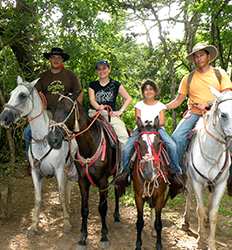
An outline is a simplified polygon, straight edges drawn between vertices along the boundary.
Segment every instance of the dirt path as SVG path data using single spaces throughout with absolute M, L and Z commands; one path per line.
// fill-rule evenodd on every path
M 45 181 L 44 190 L 44 201 L 40 219 L 40 226 L 41 230 L 40 234 L 32 237 L 27 238 L 27 229 L 31 222 L 31 215 L 34 199 L 32 182 L 30 177 L 17 179 L 14 185 L 13 196 L 13 215 L 6 221 L 2 221 L 0 229 L 0 250 L 19 250 L 23 249 L 38 250 L 50 250 L 54 249 L 61 250 L 77 250 L 77 242 L 79 238 L 80 226 L 80 197 L 77 185 L 74 187 L 71 208 L 71 221 L 73 228 L 71 232 L 67 234 L 63 234 L 62 229 L 62 212 L 59 203 L 58 195 L 56 191 L 56 185 L 55 181 L 50 179 Z M 135 229 L 136 211 L 134 207 L 121 207 L 121 216 L 122 220 L 120 224 L 113 224 L 113 213 L 114 203 L 110 199 L 109 206 L 108 220 L 110 244 L 107 249 L 112 250 L 127 250 L 134 249 L 136 233 Z M 195 238 L 188 236 L 185 232 L 181 230 L 181 217 L 183 210 L 182 204 L 180 208 L 174 209 L 166 208 L 163 217 L 163 237 L 164 249 L 174 249 L 189 250 L 196 249 L 196 242 Z M 100 222 L 97 208 L 98 200 L 96 192 L 91 192 L 90 201 L 89 231 L 88 250 L 102 249 L 99 243 L 100 237 Z M 217 239 L 227 244 L 227 248 L 220 247 L 217 249 L 232 249 L 232 236 L 228 232 L 232 230 L 225 227 L 222 221 L 228 219 L 220 216 L 219 221 L 219 228 L 217 232 Z M 155 240 L 151 233 L 151 227 L 149 221 L 149 213 L 145 214 L 145 227 L 143 235 L 143 250 L 150 250 L 154 249 L 154 244 Z M 196 221 L 193 216 L 193 221 Z

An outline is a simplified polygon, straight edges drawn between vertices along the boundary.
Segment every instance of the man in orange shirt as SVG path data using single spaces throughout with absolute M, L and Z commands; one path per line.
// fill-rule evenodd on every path
M 220 69 L 213 68 L 210 63 L 215 60 L 218 54 L 216 46 L 199 43 L 194 46 L 192 52 L 186 57 L 195 64 L 196 68 L 193 72 L 183 77 L 179 87 L 178 94 L 175 99 L 170 102 L 166 105 L 168 109 L 174 109 L 181 105 L 188 95 L 188 111 L 184 117 L 180 122 L 175 130 L 172 135 L 172 139 L 173 138 L 177 145 L 178 153 L 180 162 L 181 162 L 188 143 L 188 135 L 190 131 L 194 128 L 198 120 L 201 116 L 215 99 L 210 90 L 209 86 L 215 87 L 218 91 L 222 91 L 232 89 L 232 85 L 231 81 L 229 77 L 224 70 Z M 230 175 L 228 183 L 228 192 L 232 197 L 232 167 L 230 170 Z

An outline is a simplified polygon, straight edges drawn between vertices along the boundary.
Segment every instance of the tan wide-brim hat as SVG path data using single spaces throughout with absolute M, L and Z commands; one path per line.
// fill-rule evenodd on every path
M 205 50 L 209 52 L 210 58 L 210 62 L 214 61 L 217 57 L 218 55 L 218 51 L 216 47 L 212 45 L 210 45 L 203 43 L 197 43 L 193 48 L 191 53 L 186 57 L 189 61 L 194 62 L 193 59 L 194 52 L 195 53 L 199 51 L 204 50 Z

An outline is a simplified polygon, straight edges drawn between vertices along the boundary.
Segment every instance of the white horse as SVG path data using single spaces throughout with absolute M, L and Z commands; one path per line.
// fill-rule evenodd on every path
M 34 87 L 37 81 L 37 80 L 30 83 L 23 81 L 21 77 L 17 77 L 18 86 L 11 92 L 10 98 L 0 116 L 0 124 L 7 127 L 13 123 L 15 123 L 22 117 L 27 117 L 30 124 L 32 135 L 32 142 L 31 142 L 28 154 L 32 172 L 32 176 L 35 192 L 35 205 L 32 220 L 32 224 L 29 229 L 29 232 L 35 233 L 38 229 L 39 216 L 42 198 L 42 183 L 43 177 L 55 176 L 57 180 L 61 204 L 62 204 L 64 220 L 64 231 L 67 231 L 71 229 L 71 225 L 69 221 L 68 204 L 70 200 L 70 194 L 71 190 L 68 185 L 66 176 L 64 172 L 64 168 L 66 164 L 70 164 L 70 155 L 68 142 L 64 140 L 62 147 L 58 150 L 50 148 L 47 141 L 47 136 L 49 129 L 49 118 L 43 104 L 39 94 Z
M 211 91 L 216 98 L 211 110 L 206 113 L 198 122 L 196 128 L 196 133 L 192 140 L 188 150 L 186 159 L 188 180 L 187 185 L 188 194 L 187 195 L 186 206 L 184 218 L 184 226 L 189 228 L 190 215 L 190 211 L 192 200 L 191 194 L 193 189 L 194 190 L 197 203 L 198 227 L 198 243 L 200 249 L 208 243 L 208 249 L 212 250 L 216 250 L 215 236 L 217 217 L 219 206 L 224 193 L 229 173 L 229 169 L 231 162 L 230 152 L 232 151 L 232 91 L 226 91 L 221 93 L 211 87 Z M 203 198 L 203 188 L 208 186 L 210 194 L 208 201 L 208 210 L 205 208 Z M 206 230 L 207 223 L 209 223 L 209 234 Z

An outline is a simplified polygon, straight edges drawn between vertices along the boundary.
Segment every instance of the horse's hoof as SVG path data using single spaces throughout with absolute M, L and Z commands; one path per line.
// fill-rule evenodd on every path
M 28 228 L 27 235 L 29 237 L 36 235 L 40 234 L 39 233 L 38 229 L 39 228 L 32 226 Z
M 101 238 L 100 242 L 108 242 L 109 241 L 107 235 L 103 235 Z
M 109 241 L 101 241 L 100 244 L 101 248 L 104 249 L 109 249 L 109 244 L 110 246 Z
M 120 216 L 116 217 L 114 217 L 114 223 L 118 224 L 118 223 L 122 222 L 120 220 Z
M 184 223 L 186 222 L 183 223 L 181 228 L 183 229 L 181 230 L 188 231 L 189 231 L 190 226 L 189 223 Z
M 161 244 L 157 244 L 156 249 L 157 250 L 162 250 L 163 249 Z
M 72 227 L 72 225 L 68 222 L 67 221 L 64 225 L 64 233 L 69 233 L 71 231 Z
M 80 240 L 78 243 L 79 246 L 86 246 L 87 244 L 86 245 L 86 240 Z
M 78 244 L 76 248 L 76 250 L 87 250 L 87 245 L 82 245 Z

